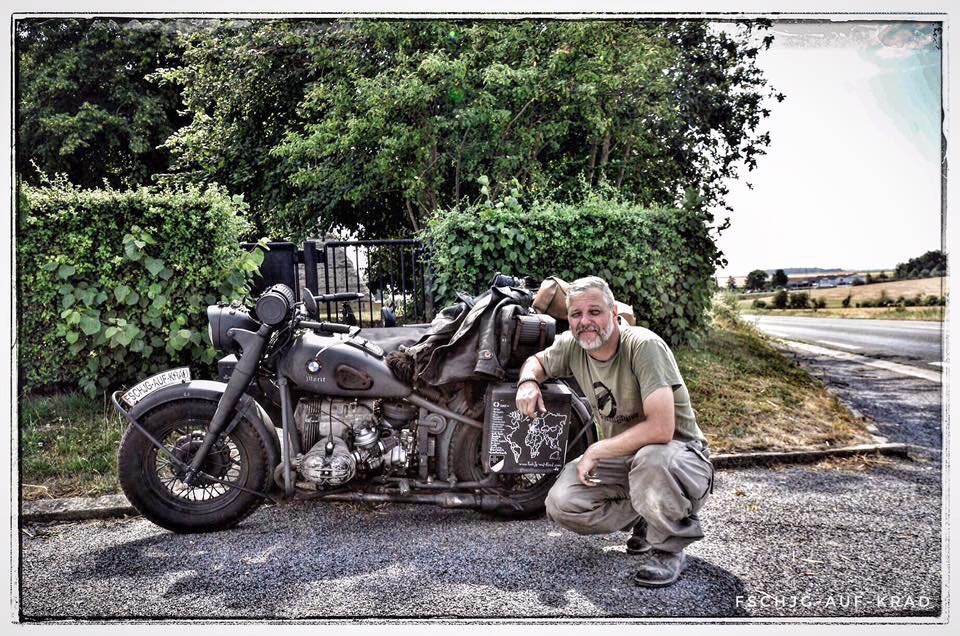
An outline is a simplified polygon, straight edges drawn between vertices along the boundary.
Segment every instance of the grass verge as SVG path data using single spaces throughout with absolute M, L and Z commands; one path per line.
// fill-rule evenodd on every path
M 21 482 L 21 493 L 24 499 L 52 497 L 90 496 L 115 493 L 119 490 L 116 475 L 116 452 L 124 427 L 114 409 L 102 400 L 92 400 L 79 392 L 60 395 L 24 398 L 19 403 L 20 433 L 19 439 Z
M 779 352 L 766 337 L 754 329 L 737 321 L 719 321 L 709 335 L 697 346 L 677 349 L 677 359 L 688 388 L 701 427 L 708 439 L 712 452 L 799 450 L 843 446 L 871 442 L 872 438 L 863 421 L 854 416 L 821 383 Z
M 714 452 L 761 450 L 793 450 L 850 445 L 872 441 L 862 421 L 854 417 L 824 386 L 776 350 L 765 336 L 734 319 L 718 321 L 713 331 L 696 346 L 681 347 L 675 351 L 701 425 Z M 21 494 L 24 499 L 98 495 L 118 492 L 116 473 L 116 451 L 125 425 L 106 402 L 91 400 L 79 393 L 45 397 L 28 397 L 20 401 Z

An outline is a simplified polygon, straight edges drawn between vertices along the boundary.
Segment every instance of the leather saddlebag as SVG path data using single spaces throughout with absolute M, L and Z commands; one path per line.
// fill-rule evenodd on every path
M 541 284 L 539 289 L 534 296 L 533 307 L 537 312 L 546 314 L 558 320 L 566 320 L 567 316 L 566 300 L 567 290 L 570 284 L 556 276 L 552 276 L 545 279 Z

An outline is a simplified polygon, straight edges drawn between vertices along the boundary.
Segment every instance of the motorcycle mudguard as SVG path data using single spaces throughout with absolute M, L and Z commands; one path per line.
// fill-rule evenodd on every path
M 219 401 L 227 385 L 225 383 L 207 380 L 194 380 L 187 383 L 169 386 L 158 390 L 146 396 L 129 410 L 129 415 L 138 420 L 145 413 L 162 404 L 184 399 L 200 399 L 215 402 Z M 280 444 L 274 426 L 270 417 L 260 404 L 249 395 L 243 394 L 238 405 L 239 410 L 246 409 L 246 416 L 257 429 L 266 444 L 271 470 L 281 462 Z

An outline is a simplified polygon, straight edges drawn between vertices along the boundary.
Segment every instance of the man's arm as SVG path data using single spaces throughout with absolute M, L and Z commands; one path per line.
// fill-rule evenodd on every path
M 577 466 L 580 482 L 586 485 L 597 485 L 587 480 L 587 474 L 592 471 L 599 459 L 631 455 L 644 446 L 651 444 L 665 444 L 672 440 L 675 428 L 675 419 L 673 389 L 667 385 L 654 390 L 642 403 L 646 419 L 613 437 L 599 441 L 588 447 Z
M 539 353 L 529 357 L 521 368 L 516 399 L 517 407 L 524 416 L 533 417 L 538 412 L 546 412 L 540 389 L 540 385 L 548 378 Z

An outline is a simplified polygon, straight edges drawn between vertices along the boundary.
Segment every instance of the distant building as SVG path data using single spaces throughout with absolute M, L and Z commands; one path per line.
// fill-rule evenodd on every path
M 851 276 L 847 276 L 837 279 L 838 286 L 848 286 L 862 284 L 866 283 L 864 277 L 857 275 L 853 275 Z

